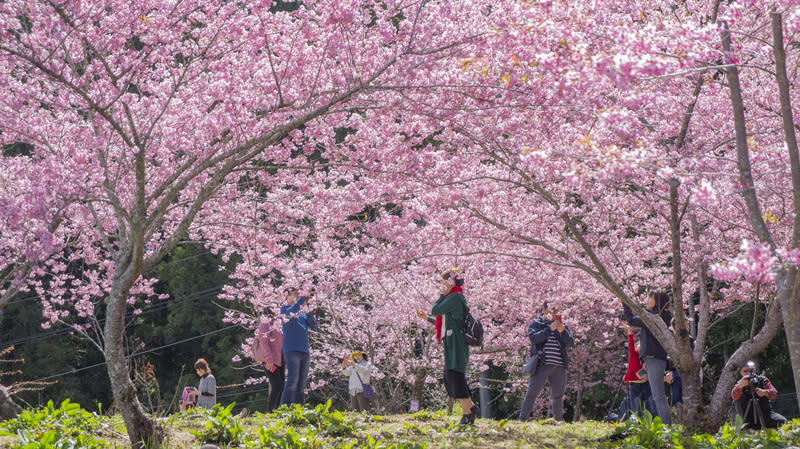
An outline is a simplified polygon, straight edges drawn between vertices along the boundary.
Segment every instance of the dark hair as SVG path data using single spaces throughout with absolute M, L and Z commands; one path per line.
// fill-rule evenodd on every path
M 448 280 L 452 276 L 454 279 L 456 286 L 463 286 L 464 282 L 464 272 L 463 268 L 459 267 L 452 267 L 443 272 L 441 276 L 443 280 Z
M 658 313 L 666 323 L 669 323 L 672 317 L 672 313 L 669 311 L 670 301 L 670 297 L 666 292 L 658 290 L 660 291 L 652 291 L 648 294 L 654 298 L 655 302 L 654 311 Z
M 211 369 L 209 367 L 208 363 L 205 359 L 201 358 L 194 363 L 194 369 L 196 370 L 201 369 L 199 370 L 209 371 L 210 373 Z

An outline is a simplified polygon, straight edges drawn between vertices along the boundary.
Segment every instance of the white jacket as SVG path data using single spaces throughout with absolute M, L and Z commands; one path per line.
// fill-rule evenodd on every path
M 353 366 L 349 366 L 343 370 L 344 375 L 349 375 L 349 391 L 351 396 L 354 396 L 359 393 L 363 392 L 362 381 L 365 384 L 370 384 L 370 379 L 371 365 L 367 360 L 363 360 L 357 363 Z M 360 377 L 362 382 L 360 382 L 356 372 Z

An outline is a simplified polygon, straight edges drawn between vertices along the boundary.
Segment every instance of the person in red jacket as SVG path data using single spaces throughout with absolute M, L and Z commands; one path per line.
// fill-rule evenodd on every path
M 753 429 L 759 429 L 763 427 L 776 428 L 785 423 L 786 418 L 772 410 L 769 401 L 777 396 L 777 391 L 766 376 L 756 374 L 756 364 L 749 360 L 740 370 L 742 377 L 734 386 L 731 392 L 731 397 L 734 401 L 738 412 L 742 415 L 746 428 Z
M 641 362 L 639 352 L 639 346 L 634 341 L 634 333 L 630 325 L 624 323 L 619 326 L 626 331 L 628 339 L 628 358 L 627 369 L 623 379 L 628 386 L 628 394 L 621 408 L 620 419 L 625 419 L 629 412 L 638 414 L 643 408 L 643 407 L 652 413 L 654 408 L 651 404 L 651 393 L 646 374 L 644 372 L 644 366 Z

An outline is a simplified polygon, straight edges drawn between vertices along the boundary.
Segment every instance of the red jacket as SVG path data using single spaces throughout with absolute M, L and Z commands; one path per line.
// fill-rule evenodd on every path
M 624 382 L 629 383 L 634 383 L 643 382 L 636 374 L 643 366 L 640 360 L 638 351 L 636 353 L 633 334 L 628 334 L 628 368 L 624 376 Z
M 771 400 L 776 398 L 777 394 L 777 390 L 771 384 L 768 378 L 764 377 L 762 385 L 763 389 L 767 391 L 768 395 L 767 397 Z M 737 400 L 741 398 L 742 394 L 742 390 L 738 388 L 738 381 L 734 385 L 731 393 L 731 397 L 733 400 Z

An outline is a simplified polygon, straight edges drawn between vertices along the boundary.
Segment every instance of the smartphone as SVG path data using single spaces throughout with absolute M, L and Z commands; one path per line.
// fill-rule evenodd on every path
M 646 374 L 646 370 L 645 368 L 641 368 L 640 370 L 636 372 L 636 376 L 639 378 L 641 378 L 645 376 Z
M 562 322 L 562 318 L 561 315 L 555 315 L 555 321 Z

